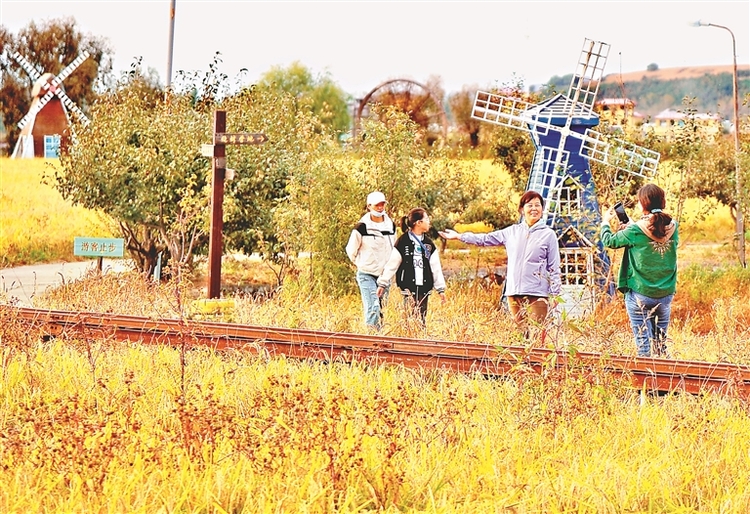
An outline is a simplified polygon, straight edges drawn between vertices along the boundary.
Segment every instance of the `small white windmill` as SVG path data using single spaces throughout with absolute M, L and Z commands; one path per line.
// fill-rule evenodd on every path
M 609 50 L 609 44 L 585 39 L 579 62 L 566 95 L 559 94 L 539 104 L 531 104 L 520 99 L 481 91 L 477 92 L 471 117 L 495 124 L 525 131 L 530 134 L 536 148 L 527 188 L 540 193 L 545 200 L 545 221 L 558 233 L 561 251 L 561 266 L 564 292 L 573 307 L 572 311 L 585 311 L 594 307 L 597 286 L 602 287 L 610 266 L 609 259 L 597 237 L 601 215 L 589 164 L 590 159 L 637 176 L 649 178 L 656 175 L 660 154 L 625 141 L 603 135 L 592 128 L 599 124 L 599 118 L 593 108 Z
M 70 118 L 68 112 L 73 112 L 83 124 L 88 124 L 89 120 L 86 116 L 67 95 L 62 87 L 62 82 L 80 66 L 89 56 L 89 52 L 85 51 L 56 75 L 42 72 L 16 51 L 12 56 L 26 72 L 32 80 L 34 84 L 32 91 L 32 101 L 29 111 L 19 122 L 18 126 L 21 130 L 18 140 L 12 154 L 12 158 L 45 157 L 45 147 L 53 147 L 55 151 L 59 146 L 60 137 L 67 132 L 70 126 Z

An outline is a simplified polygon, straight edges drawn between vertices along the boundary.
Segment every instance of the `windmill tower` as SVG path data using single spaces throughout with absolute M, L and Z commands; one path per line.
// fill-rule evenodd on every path
M 563 295 L 568 313 L 583 314 L 594 308 L 598 292 L 602 291 L 610 266 L 608 257 L 597 237 L 601 218 L 600 209 L 589 164 L 591 160 L 637 176 L 649 178 L 655 175 L 660 157 L 658 153 L 625 141 L 603 135 L 593 129 L 600 121 L 593 108 L 609 50 L 609 44 L 585 39 L 583 49 L 567 94 L 559 94 L 539 104 L 531 104 L 520 99 L 481 91 L 477 92 L 471 117 L 495 124 L 525 131 L 530 134 L 536 149 L 526 190 L 536 190 L 545 200 L 544 220 L 557 232 L 560 245 Z
M 62 87 L 62 82 L 84 61 L 89 57 L 89 53 L 85 52 L 79 56 L 56 76 L 50 73 L 43 73 L 16 51 L 12 56 L 26 72 L 34 83 L 32 91 L 32 101 L 29 111 L 21 120 L 18 125 L 21 130 L 19 137 L 11 157 L 16 158 L 48 157 L 56 154 L 60 144 L 60 138 L 68 134 L 70 126 L 70 119 L 68 111 L 72 111 L 85 125 L 90 121 L 85 115 L 66 94 Z

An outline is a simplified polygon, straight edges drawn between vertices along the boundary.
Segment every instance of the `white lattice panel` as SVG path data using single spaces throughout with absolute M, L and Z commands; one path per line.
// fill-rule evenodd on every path
M 600 133 L 590 129 L 585 132 L 583 148 L 587 153 L 589 159 L 644 178 L 650 178 L 656 175 L 660 157 L 659 153 L 620 139 L 606 137 Z
M 575 103 L 583 105 L 589 108 L 593 108 L 596 97 L 608 56 L 610 46 L 606 43 L 585 39 L 580 58 L 575 71 L 573 75 L 567 96 Z
M 471 117 L 477 119 L 502 126 L 519 129 L 528 132 L 536 131 L 545 134 L 550 128 L 554 128 L 548 121 L 540 122 L 531 116 L 530 111 L 535 105 L 515 97 L 507 97 L 483 91 L 477 91 Z
M 18 52 L 17 51 L 12 54 L 13 59 L 17 61 L 26 72 L 34 83 L 42 76 L 42 71 L 41 71 Z

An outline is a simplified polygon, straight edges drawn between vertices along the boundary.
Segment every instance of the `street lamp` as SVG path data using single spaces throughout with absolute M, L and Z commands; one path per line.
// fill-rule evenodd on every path
M 738 80 L 735 37 L 732 31 L 725 26 L 700 21 L 700 20 L 691 24 L 696 27 L 706 26 L 723 29 L 730 33 L 732 38 L 733 54 L 733 81 L 734 109 L 733 113 L 734 119 L 735 167 L 736 191 L 736 235 L 738 238 L 738 257 L 743 268 L 746 267 L 745 250 L 744 225 L 742 206 L 742 185 L 740 163 L 739 119 Z
M 176 0 L 171 0 L 170 7 L 170 23 L 169 30 L 168 49 L 165 93 L 168 97 L 171 88 L 174 40 L 175 13 L 176 9 Z

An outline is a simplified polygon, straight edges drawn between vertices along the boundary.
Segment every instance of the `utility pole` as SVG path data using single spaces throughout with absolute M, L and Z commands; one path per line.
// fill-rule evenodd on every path
M 698 21 L 692 25 L 697 27 L 706 26 L 719 28 L 727 31 L 731 35 L 733 52 L 733 114 L 735 155 L 736 207 L 736 235 L 738 242 L 738 256 L 740 263 L 743 268 L 747 266 L 746 262 L 745 247 L 745 232 L 743 210 L 743 184 L 740 163 L 740 122 L 739 118 L 738 77 L 736 51 L 736 43 L 734 34 L 728 27 L 715 24 Z

